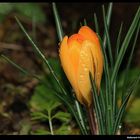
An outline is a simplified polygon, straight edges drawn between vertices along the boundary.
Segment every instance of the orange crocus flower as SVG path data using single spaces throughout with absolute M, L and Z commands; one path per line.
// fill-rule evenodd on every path
M 103 56 L 98 37 L 97 37 L 96 33 L 87 26 L 82 26 L 77 34 L 72 35 L 71 37 L 65 36 L 62 41 L 60 45 L 60 49 L 59 52 L 61 63 L 65 73 L 73 88 L 76 94 L 76 96 L 79 102 L 84 105 L 88 107 L 90 107 L 90 106 L 92 102 L 91 89 L 91 85 L 89 75 L 89 70 L 95 80 L 95 83 L 99 92 L 100 87 L 100 85 L 103 69 Z

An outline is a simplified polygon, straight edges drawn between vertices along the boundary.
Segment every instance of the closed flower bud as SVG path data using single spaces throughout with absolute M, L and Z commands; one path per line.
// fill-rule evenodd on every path
M 90 106 L 92 102 L 91 89 L 91 85 L 89 75 L 90 71 L 95 81 L 97 88 L 99 92 L 100 86 L 100 85 L 103 69 L 103 57 L 101 48 L 98 37 L 97 36 L 95 32 L 91 30 L 88 26 L 82 26 L 77 34 L 75 34 L 68 38 L 67 36 L 64 37 L 60 45 L 60 49 L 59 52 L 61 63 L 65 73 L 73 88 L 75 92 L 77 98 L 80 103 L 88 107 L 90 107 Z

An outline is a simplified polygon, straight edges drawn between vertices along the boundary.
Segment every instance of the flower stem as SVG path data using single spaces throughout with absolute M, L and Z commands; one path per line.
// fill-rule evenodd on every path
M 51 114 L 52 113 L 48 112 L 49 120 L 49 124 L 51 135 L 54 135 L 52 124 Z
M 97 127 L 95 119 L 94 111 L 93 110 L 93 106 L 94 106 L 92 102 L 92 105 L 89 107 L 87 109 L 88 118 L 90 130 L 91 130 L 91 135 L 96 135 L 97 133 Z

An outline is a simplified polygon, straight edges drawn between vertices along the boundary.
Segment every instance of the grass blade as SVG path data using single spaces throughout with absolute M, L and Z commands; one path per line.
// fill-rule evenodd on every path
M 99 128 L 99 133 L 101 134 L 105 134 L 105 130 L 104 127 L 105 125 L 103 123 L 103 117 L 100 105 L 99 98 L 95 84 L 95 83 L 91 74 L 92 73 L 89 73 L 91 85 L 92 87 L 93 98 L 96 114 L 97 116 L 96 117 L 98 122 Z
M 29 75 L 29 72 L 18 65 L 7 57 L 5 55 L 1 54 L 0 56 L 8 62 L 15 67 L 21 72 L 26 75 Z
M 25 75 L 33 77 L 37 79 L 42 83 L 46 85 L 45 86 L 51 89 L 53 89 L 47 85 L 49 84 L 45 84 L 47 83 L 38 76 L 39 75 L 33 74 L 31 73 L 17 64 L 10 59 L 6 56 L 2 54 L 1 57 L 7 61 L 9 63 L 16 68 Z M 57 93 L 54 89 L 52 90 L 55 91 Z M 62 95 L 63 94 L 59 93 L 60 94 Z M 65 96 L 63 96 L 63 97 L 64 97 Z M 62 97 L 61 96 L 61 98 L 62 98 Z M 65 99 L 66 101 L 66 98 Z
M 116 59 L 117 59 L 120 47 L 121 34 L 122 34 L 123 23 L 121 23 L 121 24 L 118 35 L 116 45 L 115 58 Z
M 108 30 L 109 30 L 110 23 L 112 12 L 113 3 L 111 2 L 110 1 L 108 8 L 106 17 L 106 21 Z M 104 30 L 103 43 L 103 44 L 106 49 L 106 39 L 107 39 L 105 31 Z
M 106 121 L 106 97 L 100 88 L 100 95 L 98 96 L 100 96 L 99 100 L 100 98 L 100 103 L 102 110 L 101 110 L 103 115 L 104 125 Z
M 121 121 L 126 107 L 129 99 L 131 95 L 134 91 L 140 80 L 140 72 L 138 77 L 134 82 L 131 87 L 128 91 L 128 93 L 123 102 L 121 106 L 117 115 L 116 120 L 114 125 L 113 134 L 117 134 L 116 133 L 118 129 L 118 125 L 119 126 Z
M 83 111 L 81 107 L 81 106 L 77 100 L 75 100 L 76 107 L 79 117 L 82 127 L 83 125 L 84 130 L 86 133 L 87 135 L 88 133 L 86 126 L 88 126 L 84 124 L 86 124 L 84 117 L 83 119 L 84 116 Z
M 102 112 L 104 124 L 106 123 L 106 119 L 108 118 L 108 120 L 110 120 L 109 118 L 110 114 L 109 116 L 110 113 L 107 113 L 108 115 L 107 114 L 108 117 L 106 117 L 106 108 L 109 104 L 108 98 L 108 96 L 106 100 L 106 97 L 100 89 L 100 95 L 98 96 L 100 96 L 99 100 L 100 98 L 100 103 L 102 106 L 102 111 L 101 109 Z M 106 79 L 111 79 L 109 77 L 109 71 L 108 66 L 109 68 L 108 63 L 107 56 L 104 48 L 103 47 L 102 43 L 99 44 L 101 44 L 102 48 L 102 49 L 104 53 L 105 67 L 104 65 L 105 73 L 106 73 L 105 76 L 106 78 L 105 77 L 106 81 L 106 93 L 108 93 L 108 88 L 107 81 L 111 81 Z M 99 36 L 99 31 L 98 21 L 97 18 L 96 13 L 94 13 L 94 18 L 95 28 L 98 35 Z M 100 42 L 101 42 L 101 38 L 100 37 L 98 38 L 100 38 Z M 108 129 L 106 128 L 105 128 L 106 130 Z
M 30 42 L 32 45 L 32 46 L 39 56 L 48 67 L 50 72 L 53 76 L 60 88 L 65 95 L 67 94 L 65 90 L 62 86 L 59 80 L 54 72 L 54 71 L 50 65 L 48 61 L 45 57 L 44 55 L 39 49 L 28 34 L 21 23 L 18 19 L 19 18 L 15 17 L 17 22 L 21 29 L 23 31 L 27 38 Z
M 16 68 L 25 75 L 33 77 L 37 79 L 43 84 L 45 84 L 45 86 L 49 88 L 50 89 L 51 89 L 55 92 L 57 93 L 55 90 L 48 86 L 48 84 L 46 84 L 46 82 L 40 78 L 40 77 L 35 74 L 33 74 L 29 72 L 25 69 L 20 66 L 11 60 L 6 56 L 2 54 L 1 57 L 4 59 L 9 63 Z M 61 94 L 61 95 L 59 98 L 61 97 L 61 99 L 66 96 L 62 96 L 63 95 L 61 93 L 58 94 Z M 67 98 L 63 99 L 66 100 L 66 99 Z M 57 94 L 57 96 L 58 96 L 58 95 Z
M 117 80 L 116 80 L 113 85 L 113 123 L 115 121 L 116 117 L 117 107 L 118 109 L 117 102 L 117 96 L 116 98 L 117 94 L 116 90 L 117 84 Z
M 68 107 L 70 111 L 73 115 L 74 116 L 77 123 L 79 127 L 82 134 L 83 135 L 87 135 L 87 133 L 85 129 L 84 129 L 82 125 L 79 117 L 78 118 L 78 113 L 77 112 L 74 108 L 74 106 L 71 106 L 73 105 L 68 102 L 66 100 L 65 103 Z
M 116 91 L 117 80 L 115 80 L 113 84 L 113 110 L 114 122 L 116 119 L 116 113 L 118 109 L 117 104 Z M 116 44 L 115 58 L 115 61 L 117 59 L 120 47 L 121 34 L 122 32 L 123 23 L 122 22 L 119 30 L 117 39 Z
M 109 32 L 107 25 L 106 19 L 105 16 L 105 10 L 104 6 L 102 7 L 103 11 L 103 18 L 105 30 L 105 32 L 107 43 L 109 53 L 109 57 L 111 65 L 111 68 L 113 68 L 113 58 L 112 54 L 111 45 L 110 39 Z
M 104 60 L 104 69 L 105 81 L 106 89 L 105 87 L 106 99 L 105 97 L 106 101 L 106 105 L 107 111 L 106 109 L 107 113 L 106 111 L 107 115 L 106 119 L 107 125 L 107 130 L 108 134 L 111 134 L 112 130 L 113 118 L 112 114 L 113 116 L 112 111 L 113 110 L 112 103 L 112 99 L 111 88 L 110 75 L 108 61 L 106 52 L 104 46 L 103 48 L 103 43 L 100 36 L 98 35 L 99 40 L 102 47 L 101 47 L 103 52 Z
M 123 92 L 124 94 L 124 90 L 126 87 L 126 85 L 128 77 L 127 75 L 128 75 L 129 70 L 131 63 L 134 51 L 137 40 L 139 32 L 140 27 L 140 23 L 137 28 L 136 33 L 134 39 L 134 41 L 132 47 L 131 52 L 129 56 L 128 61 L 125 72 L 124 74 L 125 74 L 123 82 L 122 97 L 122 102 L 124 99 L 125 94 L 124 96 Z
M 55 18 L 56 27 L 58 36 L 59 37 L 59 41 L 63 41 L 62 40 L 64 36 L 64 33 L 63 32 L 61 23 L 60 18 L 58 14 L 58 13 L 55 2 L 52 3 L 52 4 L 54 16 Z
M 132 23 L 128 31 L 122 44 L 119 52 L 118 57 L 115 64 L 111 79 L 111 84 L 112 86 L 114 82 L 118 73 L 119 69 L 121 64 L 127 48 L 133 35 L 135 30 L 136 30 L 137 24 L 139 24 L 140 20 L 139 21 L 140 17 L 140 7 L 139 7 L 134 18 Z
M 96 32 L 98 34 L 100 34 L 98 21 L 97 18 L 96 13 L 94 13 L 94 20 Z

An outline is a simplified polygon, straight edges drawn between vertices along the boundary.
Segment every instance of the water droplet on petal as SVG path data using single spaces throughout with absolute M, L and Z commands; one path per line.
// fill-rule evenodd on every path
M 89 69 L 85 67 L 84 70 L 87 71 Z

